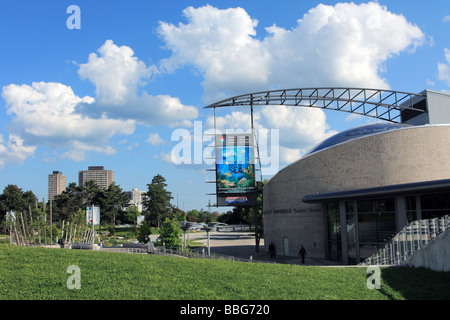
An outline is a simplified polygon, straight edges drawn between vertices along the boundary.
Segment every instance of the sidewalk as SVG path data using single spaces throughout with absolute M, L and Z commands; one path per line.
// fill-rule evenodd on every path
M 264 254 L 257 257 L 252 258 L 256 261 L 266 262 L 271 263 L 290 264 L 294 265 L 315 266 L 340 266 L 342 263 L 334 261 L 329 261 L 324 259 L 316 258 L 305 257 L 305 262 L 303 265 L 301 262 L 301 258 L 293 256 L 278 256 L 272 259 L 270 257 L 268 254 Z
M 278 256 L 272 260 L 267 252 L 265 252 L 264 239 L 261 239 L 259 245 L 259 256 L 256 255 L 256 247 L 254 234 L 250 232 L 245 232 L 220 231 L 218 232 L 210 232 L 210 251 L 217 254 L 231 256 L 242 259 L 251 259 L 256 262 L 261 262 L 287 264 L 302 265 L 300 256 Z M 328 261 L 324 259 L 310 257 L 306 256 L 304 266 L 337 266 L 342 265 L 338 262 L 334 261 Z M 207 237 L 206 233 L 198 233 L 194 234 L 190 234 L 191 239 L 195 238 L 204 243 L 205 245 L 205 249 L 207 249 Z

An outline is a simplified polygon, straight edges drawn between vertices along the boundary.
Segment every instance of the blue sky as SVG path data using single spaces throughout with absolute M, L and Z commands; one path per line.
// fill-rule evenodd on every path
M 208 200 L 215 204 L 215 197 L 205 195 L 215 191 L 214 185 L 204 182 L 214 179 L 207 163 L 176 163 L 171 155 L 181 141 L 172 137 L 211 127 L 212 112 L 202 107 L 221 99 L 244 93 L 284 88 L 326 87 L 330 86 L 376 88 L 413 92 L 425 90 L 450 91 L 450 3 L 446 0 L 425 2 L 419 1 L 338 2 L 334 1 L 162 1 L 41 1 L 1 0 L 0 8 L 0 189 L 14 183 L 24 190 L 32 190 L 39 199 L 47 198 L 47 176 L 54 170 L 62 171 L 69 182 L 78 182 L 78 170 L 86 170 L 88 166 L 100 165 L 115 171 L 115 181 L 126 191 L 135 187 L 143 191 L 156 173 L 164 176 L 174 197 L 173 203 L 184 210 L 207 208 Z M 294 161 L 325 138 L 345 129 L 368 123 L 372 120 L 332 111 L 273 107 L 259 110 L 255 115 L 258 129 L 279 130 L 280 168 Z M 248 129 L 248 110 L 228 109 L 217 114 L 221 128 Z M 69 29 L 66 22 L 73 15 L 66 10 L 72 4 L 80 8 L 80 29 Z

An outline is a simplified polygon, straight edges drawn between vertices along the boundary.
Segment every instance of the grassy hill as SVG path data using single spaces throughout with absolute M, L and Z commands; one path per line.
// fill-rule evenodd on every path
M 399 268 L 381 268 L 381 290 L 368 290 L 366 268 L 341 268 L 315 267 L 260 263 L 250 263 L 220 260 L 175 258 L 151 255 L 129 254 L 31 247 L 19 247 L 0 243 L 0 300 L 40 300 L 105 299 L 147 300 L 318 300 L 442 299 L 450 299 L 450 273 L 437 272 L 421 269 Z M 68 289 L 66 283 L 71 274 L 66 271 L 71 264 L 80 267 L 81 289 Z

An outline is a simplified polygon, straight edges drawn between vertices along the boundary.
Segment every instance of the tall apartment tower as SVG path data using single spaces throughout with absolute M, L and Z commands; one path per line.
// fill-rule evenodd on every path
M 136 206 L 139 212 L 142 212 L 144 208 L 143 209 L 143 204 L 144 202 L 147 198 L 146 193 L 145 191 L 141 191 L 136 188 L 133 188 L 132 191 L 128 191 L 124 192 L 128 195 L 130 202 L 129 200 L 129 205 L 133 205 Z
M 104 170 L 104 166 L 89 166 L 87 170 L 79 171 L 79 186 L 83 186 L 87 181 L 94 180 L 99 187 L 103 189 L 107 189 L 114 181 L 114 174 L 113 170 Z
M 66 177 L 59 171 L 53 171 L 53 173 L 48 175 L 48 198 L 49 200 L 53 200 L 56 195 L 60 194 L 66 190 Z

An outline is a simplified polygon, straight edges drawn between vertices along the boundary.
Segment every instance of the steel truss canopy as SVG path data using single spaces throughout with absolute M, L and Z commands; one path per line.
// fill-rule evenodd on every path
M 295 89 L 286 89 L 258 92 L 245 94 L 233 97 L 209 105 L 204 108 L 217 108 L 222 107 L 245 106 L 287 105 L 286 106 L 310 107 L 340 111 L 362 115 L 379 119 L 395 123 L 401 123 L 401 114 L 405 111 L 413 112 L 419 114 L 426 111 L 423 105 L 419 106 L 418 102 L 423 101 L 426 97 L 424 93 L 419 94 L 389 90 L 360 88 L 299 88 Z

